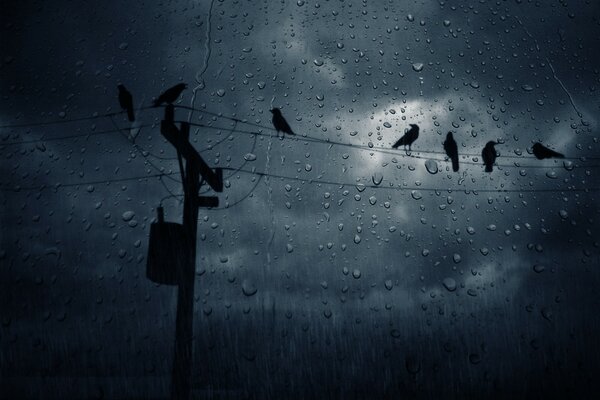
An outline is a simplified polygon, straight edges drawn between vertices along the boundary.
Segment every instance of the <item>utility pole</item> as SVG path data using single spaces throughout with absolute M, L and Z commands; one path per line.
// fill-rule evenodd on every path
M 198 207 L 217 207 L 220 201 L 216 196 L 204 197 L 198 195 L 202 181 L 208 183 L 215 192 L 222 192 L 223 188 L 222 170 L 218 168 L 213 171 L 189 142 L 189 123 L 181 123 L 181 127 L 177 128 L 174 119 L 174 106 L 170 103 L 165 110 L 165 118 L 161 124 L 161 134 L 176 148 L 183 181 L 184 199 L 183 221 L 184 245 L 186 256 L 182 265 L 177 265 L 178 298 L 177 303 L 175 341 L 171 388 L 171 400 L 189 400 L 192 386 L 194 286 L 195 280 Z M 183 166 L 182 156 L 185 160 L 185 170 Z

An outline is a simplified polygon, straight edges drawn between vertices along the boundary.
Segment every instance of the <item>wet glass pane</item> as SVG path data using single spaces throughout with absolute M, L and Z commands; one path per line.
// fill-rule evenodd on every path
M 591 397 L 598 392 L 598 344 L 599 216 L 600 4 L 592 0 L 548 1 L 227 0 L 142 2 L 83 2 L 59 0 L 0 3 L 0 398 L 273 398 L 449 398 Z

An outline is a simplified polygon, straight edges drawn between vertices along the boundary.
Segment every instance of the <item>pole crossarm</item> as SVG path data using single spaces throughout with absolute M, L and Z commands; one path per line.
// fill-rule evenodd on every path
M 217 168 L 213 171 L 203 159 L 197 151 L 184 136 L 182 132 L 189 132 L 189 123 L 181 123 L 181 132 L 177 127 L 174 122 L 163 120 L 161 123 L 161 133 L 189 163 L 196 167 L 204 179 L 211 187 L 216 192 L 223 192 L 223 176 L 221 168 Z

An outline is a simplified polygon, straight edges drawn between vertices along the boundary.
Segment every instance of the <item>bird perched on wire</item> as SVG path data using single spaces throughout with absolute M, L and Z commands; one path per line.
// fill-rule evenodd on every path
M 135 121 L 135 118 L 133 104 L 133 99 L 131 93 L 126 89 L 124 85 L 120 84 L 119 83 L 118 88 L 119 93 L 118 95 L 119 103 L 122 109 L 124 109 L 127 113 L 128 118 L 130 122 Z
M 538 142 L 534 144 L 532 148 L 534 156 L 538 159 L 555 158 L 564 158 L 564 155 L 555 151 L 552 150 L 542 145 L 542 144 Z
M 443 142 L 443 146 L 447 156 L 451 159 L 453 171 L 456 172 L 459 170 L 458 150 L 456 141 L 453 138 L 452 132 L 448 132 L 445 141 Z
M 415 124 L 410 124 L 410 129 L 391 147 L 395 149 L 402 145 L 403 145 L 406 151 L 406 147 L 407 145 L 410 152 L 411 146 L 416 140 L 419 136 L 419 126 Z
M 497 157 L 496 151 L 494 146 L 499 143 L 493 141 L 489 141 L 485 146 L 482 151 L 482 159 L 485 165 L 485 172 L 493 172 L 493 165 Z
M 187 84 L 183 83 L 180 83 L 168 89 L 161 94 L 158 98 L 154 100 L 153 107 L 158 107 L 164 103 L 171 104 L 177 100 L 183 91 L 183 90 L 187 88 Z
M 281 132 L 293 135 L 295 134 L 283 116 L 280 109 L 276 107 L 269 111 L 273 114 L 272 121 L 273 124 L 278 134 L 281 130 Z

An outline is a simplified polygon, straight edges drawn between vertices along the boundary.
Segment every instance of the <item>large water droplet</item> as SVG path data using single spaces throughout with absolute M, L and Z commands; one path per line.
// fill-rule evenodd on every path
M 372 180 L 373 184 L 378 185 L 383 181 L 383 174 L 382 174 L 378 172 L 374 172 L 372 176 Z
M 456 281 L 452 278 L 448 278 L 450 277 L 443 279 L 443 285 L 448 291 L 452 292 L 456 290 L 457 286 Z
M 436 161 L 430 159 L 425 162 L 425 164 L 427 171 L 431 174 L 437 174 L 438 170 L 438 165 Z

